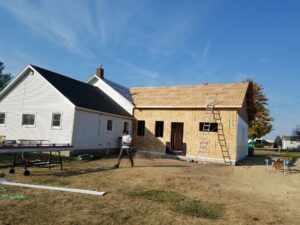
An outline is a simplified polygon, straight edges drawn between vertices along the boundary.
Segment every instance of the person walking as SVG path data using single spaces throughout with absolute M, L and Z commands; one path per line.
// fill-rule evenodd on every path
M 123 130 L 122 143 L 122 144 L 119 155 L 118 159 L 115 165 L 115 168 L 118 168 L 120 165 L 120 163 L 124 152 L 125 150 L 128 156 L 132 167 L 134 166 L 134 164 L 131 151 L 132 145 L 132 138 L 128 132 L 127 130 Z

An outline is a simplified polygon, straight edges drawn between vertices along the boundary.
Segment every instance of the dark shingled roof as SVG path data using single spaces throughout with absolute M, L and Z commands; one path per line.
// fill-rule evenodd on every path
M 31 66 L 40 74 L 60 92 L 67 98 L 76 106 L 92 110 L 99 111 L 122 116 L 131 117 L 131 115 L 106 94 L 98 88 L 86 83 L 73 79 L 51 71 L 32 65 Z

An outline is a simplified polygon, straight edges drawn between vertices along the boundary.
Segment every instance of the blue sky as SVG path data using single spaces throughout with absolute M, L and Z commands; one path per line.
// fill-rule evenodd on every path
M 274 119 L 274 131 L 266 137 L 272 138 L 278 135 L 290 135 L 296 124 L 300 124 L 300 103 L 299 94 L 300 76 L 298 76 L 300 69 L 300 1 L 264 0 L 197 0 L 193 1 L 131 0 L 92 1 L 82 0 L 48 0 L 34 1 L 0 0 L 0 60 L 6 64 L 6 71 L 16 75 L 29 63 L 53 70 L 83 81 L 89 78 L 99 64 L 103 64 L 106 78 L 130 87 L 137 86 L 172 85 L 187 85 L 209 83 L 224 83 L 239 82 L 249 77 L 262 85 L 266 94 L 269 98 L 269 108 Z

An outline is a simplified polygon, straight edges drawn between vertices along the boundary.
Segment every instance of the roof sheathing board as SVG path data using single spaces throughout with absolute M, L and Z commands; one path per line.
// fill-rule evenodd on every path
M 136 107 L 163 108 L 163 107 L 168 108 L 185 108 L 202 108 L 215 101 L 217 102 L 216 107 L 225 108 L 241 108 L 248 88 L 248 83 L 236 83 L 232 84 L 219 84 L 209 85 L 187 86 L 161 87 L 132 88 L 130 90 L 132 95 L 133 101 Z

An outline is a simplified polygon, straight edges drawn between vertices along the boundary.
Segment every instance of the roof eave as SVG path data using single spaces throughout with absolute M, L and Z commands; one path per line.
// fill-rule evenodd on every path
M 13 79 L 0 93 L 0 98 L 6 93 L 21 79 L 28 71 L 28 69 L 34 70 L 33 69 L 29 64 L 28 66 L 27 66 L 15 77 Z
M 121 115 L 109 113 L 102 111 L 95 110 L 82 107 L 76 106 L 75 107 L 76 110 L 81 110 L 95 113 L 108 115 L 116 117 L 120 117 L 128 119 L 133 119 L 133 117 Z
M 96 78 L 99 79 L 99 77 L 95 74 L 93 75 L 87 80 L 85 81 L 87 82 L 84 82 L 89 84 L 92 80 Z
M 199 109 L 206 109 L 207 107 L 206 105 L 200 106 L 202 105 L 196 106 L 155 106 L 139 105 L 135 105 L 135 108 L 143 108 L 160 109 L 177 109 L 175 108 L 186 109 L 192 108 Z M 227 108 L 234 109 L 238 109 L 243 107 L 241 106 L 233 106 L 235 105 L 229 106 L 220 106 L 216 105 L 215 107 L 214 105 L 214 108 L 225 109 L 229 109 Z

